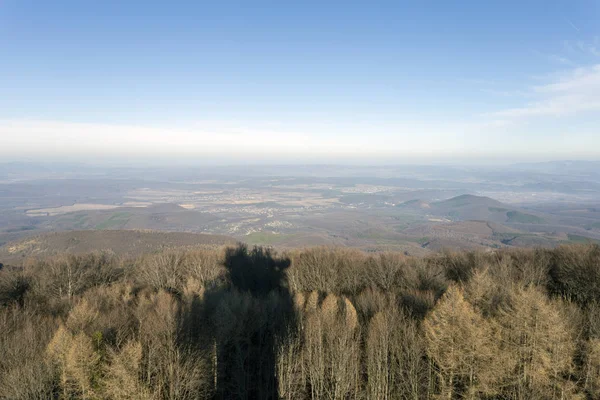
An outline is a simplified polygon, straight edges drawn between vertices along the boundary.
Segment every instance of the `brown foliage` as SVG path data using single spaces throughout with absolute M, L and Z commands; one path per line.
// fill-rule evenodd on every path
M 51 338 L 56 325 L 52 319 L 31 311 L 11 307 L 0 311 L 0 398 L 15 399 L 47 399 L 52 397 L 54 390 L 54 380 L 56 372 L 53 366 L 45 356 L 45 347 Z
M 421 259 L 395 253 L 367 255 L 357 250 L 324 247 L 293 251 L 280 255 L 270 249 L 239 247 L 230 250 L 208 249 L 181 251 L 169 250 L 128 260 L 101 253 L 78 256 L 55 256 L 27 262 L 23 270 L 0 270 L 0 398 L 21 399 L 81 398 L 138 399 L 257 398 L 314 399 L 412 399 L 443 398 L 534 399 L 599 398 L 600 392 L 600 308 L 598 301 L 598 248 L 592 245 L 543 250 L 502 250 L 491 253 L 447 252 Z
M 462 288 L 451 286 L 435 308 L 426 318 L 423 323 L 423 329 L 425 336 L 427 353 L 436 364 L 440 381 L 440 391 L 443 397 L 453 398 L 455 390 L 462 392 L 463 397 L 476 398 L 483 394 L 493 394 L 496 388 L 496 384 L 502 377 L 502 371 L 505 367 L 500 360 L 499 342 L 494 332 L 492 325 L 465 300 Z

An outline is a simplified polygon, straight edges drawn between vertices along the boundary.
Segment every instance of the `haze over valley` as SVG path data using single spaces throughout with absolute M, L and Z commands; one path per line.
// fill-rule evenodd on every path
M 367 251 L 395 250 L 418 256 L 443 249 L 464 249 L 541 246 L 548 247 L 564 243 L 600 242 L 600 162 L 558 161 L 557 162 L 476 167 L 472 166 L 329 166 L 325 165 L 289 166 L 114 168 L 61 164 L 4 163 L 0 167 L 0 242 L 5 243 L 49 232 L 92 230 L 144 230 L 222 235 L 248 243 L 285 248 L 324 245 L 355 247 Z M 2 249 L 13 258 L 23 256 L 33 249 L 12 246 L 13 250 Z

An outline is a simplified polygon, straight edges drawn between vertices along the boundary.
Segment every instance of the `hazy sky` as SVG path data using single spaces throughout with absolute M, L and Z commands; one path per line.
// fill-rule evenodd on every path
M 460 160 L 600 158 L 600 4 L 599 0 L 541 1 L 303 1 L 54 1 L 0 0 L 0 156 L 3 160 L 129 158 L 232 160 L 325 161 L 345 160 L 399 162 L 414 160 Z

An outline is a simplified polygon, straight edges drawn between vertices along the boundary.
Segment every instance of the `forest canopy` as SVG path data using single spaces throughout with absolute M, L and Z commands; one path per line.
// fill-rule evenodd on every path
M 26 260 L 21 268 L 5 266 L 0 273 L 0 399 L 202 399 L 209 398 L 282 399 L 592 399 L 600 397 L 600 248 L 597 244 L 564 246 L 553 249 L 507 249 L 483 252 L 442 252 L 422 259 L 398 253 L 366 254 L 354 249 L 321 247 L 281 252 L 242 245 L 196 250 L 168 250 L 135 258 L 118 257 L 108 253 L 55 256 Z

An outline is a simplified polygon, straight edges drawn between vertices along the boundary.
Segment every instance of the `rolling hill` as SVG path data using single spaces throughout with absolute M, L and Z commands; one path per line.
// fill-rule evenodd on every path
M 0 262 L 7 264 L 16 264 L 28 257 L 39 257 L 62 253 L 81 254 L 96 251 L 106 251 L 125 256 L 137 256 L 143 254 L 171 248 L 190 248 L 208 246 L 218 246 L 236 244 L 236 240 L 227 236 L 177 232 L 167 232 L 124 230 L 90 230 L 84 231 L 54 232 L 28 237 L 7 243 L 0 247 Z
M 501 224 L 523 223 L 534 224 L 544 224 L 549 217 L 536 212 L 532 212 L 518 208 L 484 196 L 466 195 L 462 195 L 450 199 L 438 202 L 432 203 L 428 212 L 434 215 L 450 219 L 454 221 L 477 220 L 489 221 Z

